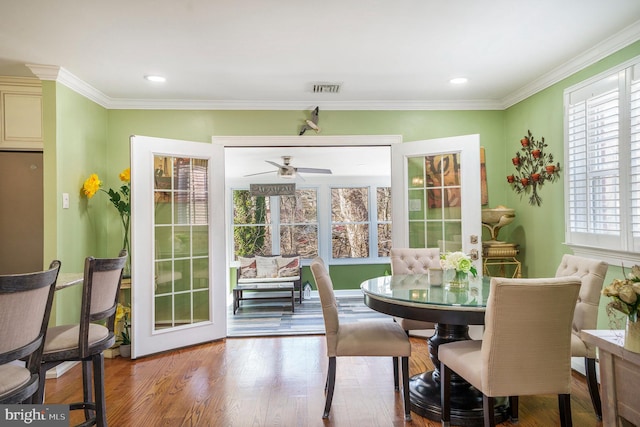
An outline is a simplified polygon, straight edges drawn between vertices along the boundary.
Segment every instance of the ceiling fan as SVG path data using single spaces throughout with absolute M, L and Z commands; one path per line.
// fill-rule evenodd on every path
M 265 160 L 268 163 L 278 168 L 277 171 L 262 172 L 251 174 L 245 175 L 245 177 L 271 173 L 276 172 L 279 177 L 286 178 L 293 178 L 299 173 L 307 173 L 328 174 L 332 174 L 332 171 L 329 169 L 315 168 L 295 167 L 290 164 L 291 160 L 291 156 L 282 156 L 283 164 L 281 165 L 273 161 Z

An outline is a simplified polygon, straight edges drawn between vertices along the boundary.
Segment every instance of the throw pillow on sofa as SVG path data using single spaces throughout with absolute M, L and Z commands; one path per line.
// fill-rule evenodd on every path
M 256 259 L 252 257 L 251 258 L 237 257 L 240 263 L 239 276 L 240 278 L 247 279 L 256 278 L 257 274 L 257 270 Z
M 276 259 L 276 257 L 268 257 L 256 256 L 257 278 L 273 278 L 277 277 L 278 269 Z
M 278 277 L 290 277 L 299 276 L 300 268 L 300 257 L 277 257 Z

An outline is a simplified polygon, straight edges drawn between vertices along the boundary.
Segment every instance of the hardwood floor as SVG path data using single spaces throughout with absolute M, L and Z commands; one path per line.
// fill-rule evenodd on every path
M 330 418 L 326 421 L 321 418 L 324 402 L 324 388 L 327 365 L 325 337 L 308 336 L 253 338 L 232 338 L 135 360 L 118 358 L 105 360 L 107 415 L 111 427 L 132 426 L 154 427 L 159 426 L 338 426 L 440 426 L 440 422 L 430 421 L 412 412 L 413 422 L 403 422 L 402 397 L 393 390 L 392 364 L 389 358 L 359 357 L 338 357 L 336 386 Z M 550 396 L 520 397 L 520 427 L 559 426 L 557 397 Z M 68 403 L 81 400 L 82 386 L 80 365 L 77 365 L 60 378 L 46 380 L 46 403 Z M 571 401 L 573 425 L 577 427 L 602 426 L 593 413 L 584 377 L 574 372 Z M 412 338 L 411 376 L 432 368 L 428 355 L 426 341 L 422 338 Z M 71 423 L 80 423 L 81 411 L 73 411 Z M 508 421 L 500 426 L 511 426 Z

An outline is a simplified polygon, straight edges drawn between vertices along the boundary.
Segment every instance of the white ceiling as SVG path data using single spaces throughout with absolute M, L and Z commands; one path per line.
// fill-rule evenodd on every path
M 103 2 L 92 0 L 3 0 L 0 5 L 0 75 L 34 76 L 27 64 L 48 65 L 59 71 L 58 79 L 76 83 L 106 107 L 172 108 L 309 109 L 317 105 L 324 109 L 503 108 L 606 55 L 640 39 L 640 0 L 331 0 L 319 1 L 299 0 L 114 0 Z M 313 82 L 335 82 L 343 85 L 339 94 L 315 94 L 310 91 Z M 142 79 L 145 74 L 163 74 L 168 80 L 163 84 L 153 84 Z M 464 76 L 470 80 L 463 86 L 451 86 L 449 79 Z
M 107 108 L 238 109 L 278 109 L 309 110 L 318 105 L 321 110 L 338 109 L 499 109 L 507 107 L 640 38 L 640 0 L 327 0 L 316 2 L 305 0 L 112 0 L 104 3 L 94 0 L 4 0 L 0 2 L 0 75 L 57 79 Z M 263 160 L 281 162 L 281 155 L 291 155 L 293 166 L 331 168 L 336 175 L 369 175 L 371 171 L 388 176 L 389 161 L 374 150 L 337 155 L 333 151 L 308 148 L 286 150 L 270 148 L 243 150 L 240 158 L 226 160 L 228 176 L 240 176 L 273 168 Z M 341 92 L 316 94 L 310 91 L 315 82 L 341 83 Z M 142 79 L 147 74 L 159 74 L 168 78 L 165 84 L 154 84 Z M 279 181 L 275 173 L 251 178 L 252 182 Z M 448 82 L 452 77 L 467 77 L 468 84 L 456 87 Z

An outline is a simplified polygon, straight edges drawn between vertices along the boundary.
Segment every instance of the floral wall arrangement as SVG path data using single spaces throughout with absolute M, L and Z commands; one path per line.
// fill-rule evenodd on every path
M 560 173 L 560 162 L 554 163 L 554 158 L 552 154 L 545 151 L 548 146 L 543 137 L 537 141 L 529 129 L 528 135 L 520 140 L 521 148 L 511 160 L 517 172 L 507 176 L 507 180 L 514 191 L 522 196 L 526 194 L 529 195 L 529 205 L 540 206 L 542 202 L 539 192 L 545 183 L 559 181 Z

